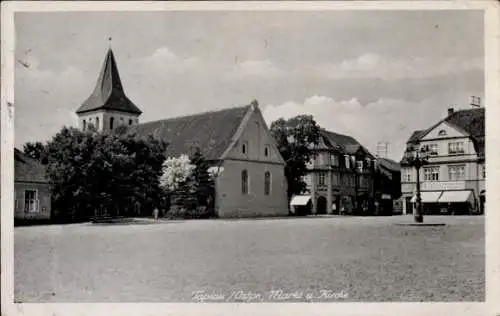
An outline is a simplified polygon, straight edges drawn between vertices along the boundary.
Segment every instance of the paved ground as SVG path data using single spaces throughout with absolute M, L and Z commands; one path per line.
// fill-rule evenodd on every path
M 105 226 L 82 224 L 55 226 L 15 227 L 15 300 L 25 302 L 162 302 L 204 300 L 212 301 L 305 300 L 322 301 L 483 301 L 485 280 L 484 217 L 426 217 L 427 222 L 447 222 L 445 227 L 410 227 L 393 225 L 397 222 L 411 222 L 411 217 L 366 218 L 346 217 L 270 219 L 260 220 L 227 220 L 172 221 L 145 225 L 127 225 Z

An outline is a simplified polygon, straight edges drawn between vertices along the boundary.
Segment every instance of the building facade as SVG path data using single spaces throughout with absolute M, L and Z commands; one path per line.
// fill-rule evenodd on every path
M 377 157 L 375 165 L 374 179 L 376 208 L 375 213 L 381 215 L 387 215 L 400 214 L 402 213 L 401 192 L 401 168 L 399 163 L 387 158 Z
M 139 137 L 153 136 L 168 143 L 165 157 L 174 157 L 199 151 L 211 166 L 211 172 L 216 175 L 215 182 L 215 213 L 221 217 L 288 216 L 287 198 L 286 194 L 285 163 L 266 124 L 256 101 L 248 105 L 191 115 L 165 119 L 149 122 L 139 123 L 140 109 L 127 98 L 123 89 L 113 53 L 111 48 L 107 54 L 95 88 L 92 94 L 77 111 L 81 129 L 86 130 L 90 124 L 99 131 L 111 130 L 120 125 L 126 126 Z
M 352 137 L 331 132 L 321 129 L 319 143 L 312 147 L 315 156 L 307 165 L 309 172 L 304 179 L 308 187 L 304 195 L 292 197 L 291 204 L 292 211 L 298 215 L 305 214 L 368 214 L 374 212 L 374 179 L 373 175 L 375 163 L 375 157 Z
M 407 146 L 426 150 L 431 154 L 427 164 L 420 169 L 421 196 L 424 209 L 424 213 L 431 214 L 441 213 L 458 214 L 482 213 L 484 211 L 486 170 L 485 165 L 485 108 L 476 108 L 456 111 L 450 108 L 446 117 L 427 129 L 420 131 L 415 131 L 408 140 Z M 401 174 L 401 190 L 404 198 L 403 213 L 413 213 L 415 205 L 416 179 L 416 170 L 403 158 L 401 162 L 402 167 Z
M 15 175 L 14 182 L 15 198 L 14 215 L 15 221 L 48 220 L 51 218 L 51 195 L 50 184 L 45 172 L 45 168 L 39 161 L 26 156 L 18 149 L 14 149 L 14 171 Z

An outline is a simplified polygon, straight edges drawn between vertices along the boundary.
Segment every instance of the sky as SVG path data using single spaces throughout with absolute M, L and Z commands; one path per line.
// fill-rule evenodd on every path
M 141 122 L 249 104 L 256 98 L 268 124 L 281 117 L 287 118 L 301 114 L 311 114 L 321 127 L 353 137 L 375 154 L 378 142 L 389 143 L 389 158 L 400 160 L 406 142 L 412 131 L 429 127 L 444 117 L 448 108 L 467 109 L 472 95 L 484 98 L 484 50 L 483 11 L 362 11 L 343 11 L 189 12 L 83 12 L 15 13 L 16 50 L 15 85 L 15 145 L 20 148 L 27 141 L 47 141 L 64 126 L 77 126 L 76 110 L 93 90 L 108 47 L 112 47 L 126 94 L 142 111 Z

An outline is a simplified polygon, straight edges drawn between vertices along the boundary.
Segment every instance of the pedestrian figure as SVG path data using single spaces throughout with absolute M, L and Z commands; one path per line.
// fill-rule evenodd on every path
M 157 207 L 155 207 L 153 211 L 153 216 L 155 221 L 156 221 L 160 220 L 158 219 L 159 211 Z

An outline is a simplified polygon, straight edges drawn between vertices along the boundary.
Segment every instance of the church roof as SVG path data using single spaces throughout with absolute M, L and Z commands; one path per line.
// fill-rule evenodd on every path
M 107 53 L 94 90 L 90 96 L 80 107 L 76 112 L 78 114 L 102 109 L 118 111 L 135 114 L 142 114 L 141 110 L 125 95 L 119 74 L 117 66 L 113 52 L 110 47 Z
M 251 109 L 252 105 L 244 106 L 184 116 L 143 123 L 135 126 L 130 127 L 131 131 L 136 132 L 137 136 L 144 137 L 151 135 L 168 143 L 166 152 L 166 156 L 178 156 L 182 154 L 190 154 L 196 149 L 200 150 L 206 160 L 220 160 L 222 155 L 234 140 L 236 132 L 242 123 L 244 118 Z

